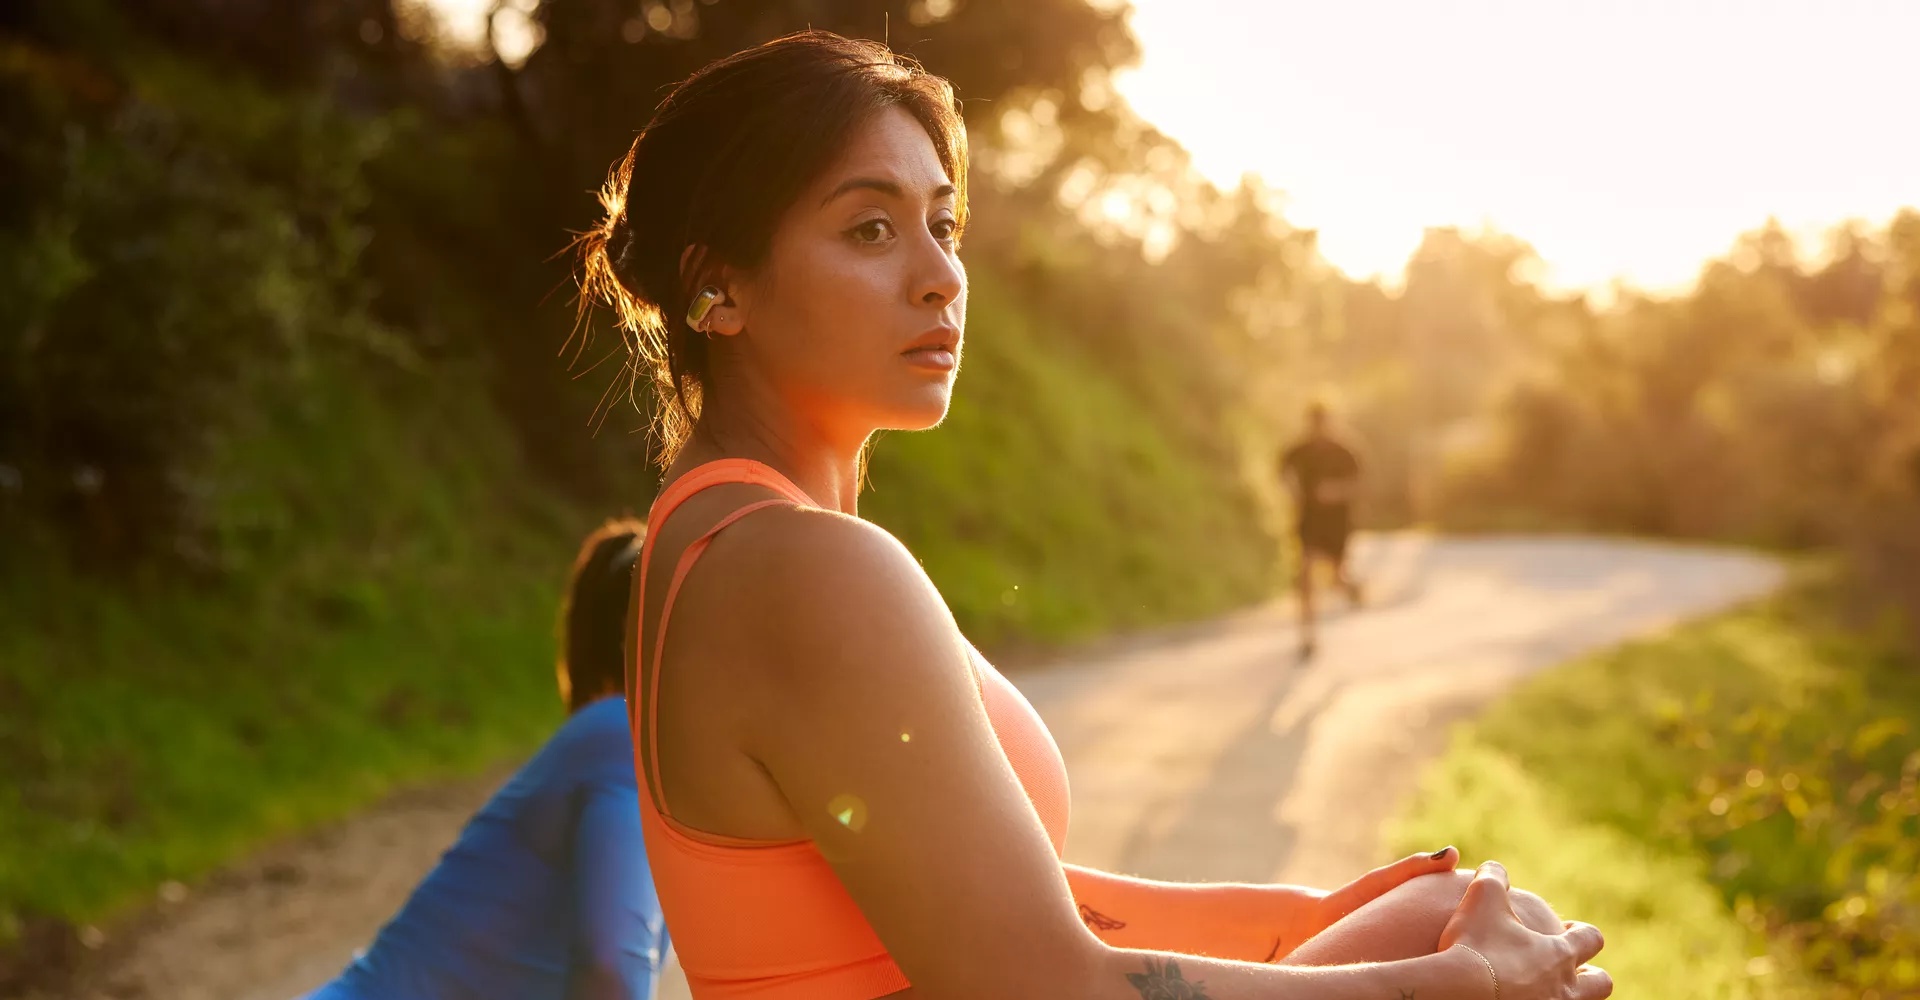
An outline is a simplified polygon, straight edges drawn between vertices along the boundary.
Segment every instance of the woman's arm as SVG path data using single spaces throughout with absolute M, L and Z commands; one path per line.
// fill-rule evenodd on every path
M 572 879 L 576 929 L 567 1000 L 645 1000 L 653 995 L 668 942 L 664 920 L 643 849 L 637 789 L 630 777 L 624 786 L 589 785 L 575 823 L 572 858 Z
M 1097 938 L 1120 948 L 1147 948 L 1255 962 L 1275 962 L 1340 919 L 1416 877 L 1451 871 L 1460 854 L 1448 846 L 1430 854 L 1417 854 L 1368 872 L 1333 892 L 1296 885 L 1249 885 L 1245 883 L 1168 883 L 1074 865 L 1064 866 L 1079 914 Z
M 1285 884 L 1175 883 L 1132 877 L 1069 864 L 1064 866 L 1082 921 L 1104 942 L 1120 947 L 1145 948 L 1258 962 L 1274 962 L 1340 919 L 1414 877 L 1451 871 L 1458 855 L 1452 847 L 1428 854 L 1413 855 L 1367 873 L 1333 892 Z
M 1082 998 L 1112 1000 L 1286 997 L 1290 1000 L 1484 1000 L 1492 995 L 1487 971 L 1461 952 L 1375 965 L 1312 969 L 1254 964 L 1111 947 L 1083 925 L 1063 868 L 994 735 L 967 665 L 965 645 L 940 597 L 910 555 L 889 536 L 864 522 L 820 511 L 769 511 L 721 538 L 707 556 L 708 587 L 725 586 L 730 616 L 758 677 L 742 694 L 754 699 L 743 749 L 764 768 L 921 998 Z M 1507 993 L 1504 1000 L 1585 994 Z
M 1311 905 L 1305 891 L 1293 886 L 1265 886 L 1237 883 L 1173 883 L 1138 878 L 1068 864 L 1063 867 L 1080 919 L 1101 941 L 1118 948 L 1148 949 L 1253 962 L 1270 962 L 1283 953 L 1283 927 L 1290 923 L 1288 912 Z M 1284 942 L 1287 948 L 1298 942 Z

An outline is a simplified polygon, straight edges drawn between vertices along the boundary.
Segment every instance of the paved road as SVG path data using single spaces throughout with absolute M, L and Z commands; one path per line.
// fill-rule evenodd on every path
M 1323 624 L 1319 659 L 1305 668 L 1294 664 L 1295 631 L 1288 606 L 1267 606 L 1155 639 L 1119 644 L 1014 676 L 1050 725 L 1067 759 L 1073 794 L 1070 860 L 1159 878 L 1336 884 L 1381 861 L 1377 832 L 1417 781 L 1419 765 L 1443 747 L 1447 728 L 1524 673 L 1764 594 L 1782 582 L 1782 568 L 1760 557 L 1728 551 L 1573 538 L 1447 539 L 1399 535 L 1365 539 L 1356 558 L 1372 585 L 1372 606 Z M 334 971 L 398 903 L 491 785 L 482 782 L 400 800 L 327 835 L 266 856 L 156 918 L 155 930 L 135 937 L 83 997 L 144 996 L 191 1000 L 285 1000 Z M 667 979 L 665 998 L 685 997 L 676 969 Z

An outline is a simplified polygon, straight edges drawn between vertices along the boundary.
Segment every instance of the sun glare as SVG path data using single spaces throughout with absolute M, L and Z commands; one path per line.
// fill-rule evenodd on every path
M 1777 217 L 1791 230 L 1809 233 L 1850 216 L 1881 222 L 1900 206 L 1920 204 L 1920 131 L 1902 124 L 1899 94 L 1912 92 L 1910 42 L 1920 36 L 1920 4 L 1889 0 L 1657 0 L 1594 4 L 1563 0 L 1347 0 L 1136 0 L 1132 23 L 1143 47 L 1143 65 L 1116 78 L 1117 88 L 1138 111 L 1192 151 L 1196 166 L 1219 184 L 1253 171 L 1284 192 L 1290 221 L 1320 230 L 1320 246 L 1332 262 L 1352 275 L 1396 274 L 1428 225 L 1494 226 L 1531 242 L 1548 262 L 1551 285 L 1594 287 L 1619 277 L 1646 288 L 1673 290 L 1690 283 L 1704 259 L 1726 251 L 1737 234 Z
M 457 47 L 479 49 L 487 44 L 490 18 L 496 47 L 503 61 L 510 65 L 519 66 L 543 40 L 539 28 L 530 16 L 537 6 L 537 0 L 441 0 L 403 0 L 403 6 L 425 10 L 433 16 L 447 42 Z

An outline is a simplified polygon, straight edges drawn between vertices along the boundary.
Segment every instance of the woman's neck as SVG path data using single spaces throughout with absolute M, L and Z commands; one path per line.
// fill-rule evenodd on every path
M 719 458 L 741 458 L 759 461 L 783 474 L 820 506 L 856 516 L 863 440 L 835 440 L 810 424 L 768 405 L 744 405 L 742 400 L 709 397 L 703 401 L 703 413 L 678 464 L 682 469 Z

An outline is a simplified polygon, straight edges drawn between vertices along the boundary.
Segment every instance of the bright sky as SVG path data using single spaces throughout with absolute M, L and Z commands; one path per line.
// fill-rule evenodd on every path
M 1795 230 L 1856 216 L 1880 223 L 1902 204 L 1920 207 L 1920 0 L 1133 0 L 1144 62 L 1116 82 L 1133 107 L 1192 152 L 1199 170 L 1224 186 L 1253 171 L 1286 192 L 1289 221 L 1319 230 L 1324 255 L 1351 275 L 1396 274 L 1428 225 L 1494 226 L 1531 241 L 1548 263 L 1553 285 L 1584 288 L 1620 276 L 1652 290 L 1688 284 L 1703 261 L 1773 214 Z

